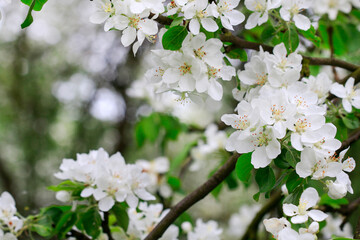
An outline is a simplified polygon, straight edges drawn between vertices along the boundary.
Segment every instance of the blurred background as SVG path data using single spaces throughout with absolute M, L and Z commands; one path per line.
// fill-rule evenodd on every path
M 10 4 L 1 6 L 6 17 L 0 29 L 0 192 L 9 191 L 16 200 L 18 210 L 25 215 L 36 213 L 39 208 L 56 202 L 54 194 L 45 188 L 59 182 L 52 175 L 57 172 L 63 158 L 76 158 L 76 153 L 87 153 L 91 150 L 102 147 L 111 154 L 120 151 L 129 163 L 141 158 L 154 158 L 162 152 L 149 143 L 138 150 L 135 140 L 134 126 L 139 116 L 154 110 L 163 110 L 167 107 L 165 102 L 156 107 L 156 103 L 146 105 L 143 100 L 136 99 L 150 93 L 147 85 L 140 81 L 134 81 L 142 78 L 148 59 L 147 54 L 151 44 L 144 44 L 135 58 L 129 48 L 123 48 L 120 42 L 120 32 L 114 31 L 104 32 L 102 25 L 91 24 L 88 20 L 93 10 L 91 1 L 62 0 L 58 1 L 49 0 L 41 12 L 34 12 L 34 23 L 27 29 L 21 30 L 20 26 L 26 15 L 28 7 L 16 0 Z M 192 209 L 195 215 L 226 222 L 232 213 L 237 212 L 242 203 L 254 203 L 252 197 L 257 191 L 256 187 L 245 190 L 242 185 L 235 192 L 225 189 L 219 200 L 209 196 L 206 201 Z M 183 122 L 196 118 L 198 128 L 204 128 L 213 120 L 218 121 L 223 113 L 231 113 L 236 103 L 231 96 L 231 91 L 236 85 L 235 80 L 225 84 L 226 94 L 223 104 L 209 102 L 210 113 L 194 108 L 191 113 L 180 104 L 174 112 Z M 185 188 L 192 190 L 206 179 L 210 170 L 199 173 L 189 173 L 183 178 Z M 358 198 L 360 191 L 360 166 L 351 175 L 355 194 L 348 199 Z M 175 144 L 169 146 L 174 156 L 191 139 L 197 138 L 193 136 L 180 137 Z M 360 142 L 353 146 L 349 155 L 359 160 Z M 352 220 L 353 224 L 359 214 L 354 214 Z M 227 205 L 225 210 L 219 202 Z M 214 168 L 216 163 L 207 167 Z

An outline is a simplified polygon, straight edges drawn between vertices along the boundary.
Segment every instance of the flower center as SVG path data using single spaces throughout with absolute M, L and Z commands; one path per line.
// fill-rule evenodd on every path
M 257 2 L 254 3 L 255 9 L 255 11 L 259 12 L 263 12 L 265 9 L 265 8 L 261 3 Z
M 185 74 L 190 73 L 191 75 L 191 65 L 186 64 L 188 63 L 182 63 L 184 64 L 179 67 L 180 73 L 180 75 L 184 76 Z
M 239 116 L 239 120 L 235 121 L 234 128 L 239 129 L 237 130 L 242 130 L 246 129 L 250 125 L 247 118 L 249 116 L 245 115 L 242 115 L 244 116 Z
M 129 17 L 129 26 L 134 28 L 137 29 L 138 29 L 138 25 L 140 21 L 140 17 L 139 16 L 135 16 L 133 17 Z
M 215 69 L 217 68 L 210 67 L 208 71 L 208 74 L 209 78 L 216 78 L 218 73 L 220 72 L 220 69 Z
M 291 15 L 293 16 L 299 14 L 300 10 L 298 6 L 295 4 L 290 10 Z
M 306 211 L 307 201 L 303 201 L 305 202 L 301 202 L 298 207 L 299 213 L 301 215 L 305 215 L 306 213 Z
M 278 107 L 274 104 L 271 108 L 272 116 L 274 120 L 275 118 L 275 121 L 279 121 L 283 120 L 283 116 L 282 116 L 285 111 L 285 110 L 284 106 L 280 105 L 282 106 Z
M 256 147 L 267 146 L 272 139 L 270 139 L 268 134 L 263 131 L 260 131 L 258 134 L 256 133 L 251 134 L 255 137 L 256 137 L 256 140 L 255 141 L 251 141 L 254 145 Z
M 298 133 L 304 133 L 308 127 L 311 127 L 311 123 L 308 123 L 306 118 L 302 119 L 298 119 L 296 123 L 295 124 L 295 131 Z
M 201 49 L 204 47 L 201 47 L 196 50 L 194 50 L 194 54 L 201 59 L 205 56 L 206 56 L 207 53 Z
M 263 72 L 260 74 L 256 74 L 256 79 L 257 77 L 256 82 L 256 84 L 261 85 L 261 86 L 265 84 L 267 82 L 267 78 L 268 74 Z
M 107 3 L 103 5 L 102 8 L 106 13 L 113 13 L 114 9 L 112 8 L 112 4 L 111 3 Z

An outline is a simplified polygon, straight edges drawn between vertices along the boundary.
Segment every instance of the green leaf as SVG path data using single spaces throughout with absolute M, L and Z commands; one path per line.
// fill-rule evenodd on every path
M 253 164 L 252 166 L 251 161 L 252 151 L 251 153 L 247 153 L 243 154 L 239 157 L 237 161 L 235 170 L 238 177 L 242 182 L 247 183 L 248 183 L 250 178 L 252 169 L 253 169 Z
M 29 9 L 26 17 L 24 21 L 21 25 L 21 29 L 22 27 L 23 29 L 31 25 L 33 21 L 32 12 L 33 10 L 38 11 L 40 11 L 45 3 L 48 1 L 46 0 L 21 0 L 23 3 L 29 6 Z
M 316 31 L 314 27 L 311 25 L 310 29 L 306 31 L 298 29 L 297 30 L 300 34 L 312 42 L 316 47 L 320 47 L 321 39 L 320 37 L 316 35 Z
M 335 209 L 337 209 L 341 208 L 341 205 L 347 205 L 349 203 L 347 199 L 343 198 L 339 199 L 333 199 L 328 196 L 328 194 L 323 194 L 321 197 L 319 204 L 320 205 L 326 205 L 330 206 Z
M 300 197 L 303 191 L 303 187 L 301 185 L 299 186 L 291 193 L 284 199 L 283 203 L 292 203 L 290 204 L 298 205 Z
M 333 121 L 330 121 L 336 126 L 337 130 L 335 138 L 342 142 L 342 141 L 346 141 L 344 140 L 348 139 L 348 130 L 344 123 L 342 119 L 337 118 Z
M 167 180 L 168 183 L 174 191 L 176 191 L 180 189 L 181 187 L 181 181 L 178 177 L 170 176 L 169 176 Z
M 287 160 L 286 161 L 286 156 L 287 150 L 283 149 L 282 149 L 281 153 L 274 161 L 275 165 L 280 168 L 283 169 L 287 169 L 291 167 L 291 166 Z
M 261 34 L 261 38 L 264 42 L 269 41 L 272 37 L 273 39 L 274 33 L 275 35 L 275 30 L 273 26 L 271 25 L 267 25 L 269 26 L 266 26 L 264 30 L 263 30 Z
M 45 237 L 49 237 L 52 235 L 53 231 L 53 229 L 51 223 L 51 217 L 47 215 L 43 215 L 45 216 L 40 216 L 40 217 L 36 222 L 36 223 L 30 225 L 30 230 L 39 234 L 40 236 Z
M 102 221 L 98 210 L 97 207 L 91 207 L 89 210 L 84 213 L 81 213 L 80 215 L 80 219 L 84 228 L 85 232 L 89 235 L 95 239 L 100 235 L 101 231 L 100 229 Z
M 348 238 L 340 237 L 333 236 L 332 239 L 333 240 L 354 240 L 352 238 Z
M 178 17 L 174 18 L 170 25 L 170 28 L 176 26 L 180 25 L 183 21 L 184 17 L 182 16 L 180 17 Z
M 285 45 L 289 52 L 294 52 L 297 48 L 299 44 L 299 37 L 295 27 L 292 24 L 291 27 L 284 33 L 282 41 L 283 41 Z
M 257 202 L 259 201 L 260 193 L 259 191 L 258 193 L 257 193 L 253 195 L 253 199 Z
M 259 191 L 264 193 L 270 191 L 275 184 L 276 181 L 274 172 L 273 171 L 271 167 L 267 166 L 268 167 L 258 169 L 255 176 L 255 179 L 259 187 Z
M 167 50 L 174 50 L 172 51 L 178 50 L 181 48 L 183 40 L 185 39 L 188 33 L 186 27 L 182 26 L 173 26 L 175 27 L 171 27 L 163 36 L 162 41 L 163 48 Z
M 226 185 L 227 183 L 228 188 L 232 190 L 237 188 L 238 187 L 238 183 L 236 177 L 234 177 L 233 172 L 225 179 Z
M 129 224 L 129 218 L 127 212 L 127 207 L 123 205 L 125 204 L 116 203 L 111 210 L 111 214 L 112 212 L 115 216 L 117 220 L 118 225 L 126 232 Z
M 290 147 L 288 147 L 288 150 L 285 155 L 286 159 L 286 160 L 290 165 L 291 167 L 295 169 L 296 168 L 296 164 L 299 162 L 300 158 L 300 152 L 299 152 L 296 150 Z
M 51 186 L 47 187 L 49 190 L 57 192 L 60 191 L 74 191 L 81 190 L 85 188 L 84 184 L 71 181 L 72 180 L 67 180 L 55 186 Z
M 345 126 L 350 129 L 356 129 L 360 127 L 360 120 L 352 113 L 350 114 L 348 114 L 344 117 L 342 117 L 342 120 Z
M 77 216 L 76 212 L 70 211 L 69 212 L 63 213 L 56 225 L 55 230 L 58 235 L 60 239 L 64 239 L 67 232 L 68 233 L 70 231 L 75 224 L 77 220 Z
M 184 161 L 189 155 L 190 152 L 193 147 L 197 145 L 197 140 L 186 144 L 184 148 L 182 150 L 176 157 L 171 160 L 170 164 L 170 168 L 169 173 L 173 173 L 175 170 L 179 169 L 179 168 Z
M 302 183 L 304 179 L 299 177 L 297 173 L 295 172 L 297 171 L 292 171 L 289 176 L 286 182 L 286 186 L 289 192 L 289 193 L 293 192 L 294 189 Z
M 33 10 L 38 11 L 40 11 L 41 10 L 43 6 L 48 0 L 35 0 L 35 4 L 33 8 Z M 26 0 L 22 0 L 20 1 L 29 6 L 31 6 L 32 2 L 33 2 L 33 0 Z
M 246 51 L 243 49 L 237 48 L 235 49 L 234 49 L 227 53 L 226 54 L 229 58 L 234 59 L 240 59 L 241 62 L 247 62 L 247 60 L 248 60 Z

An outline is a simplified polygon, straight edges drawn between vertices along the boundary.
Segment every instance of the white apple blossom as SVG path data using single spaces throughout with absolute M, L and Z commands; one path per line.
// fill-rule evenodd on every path
M 286 90 L 280 89 L 281 90 L 276 90 L 272 93 L 269 93 L 268 95 L 261 98 L 254 99 L 251 103 L 253 107 L 258 109 L 262 121 L 268 125 L 273 125 L 275 131 L 279 132 L 279 138 L 283 138 L 286 134 L 287 126 L 289 125 L 289 121 L 295 117 L 296 111 L 296 106 L 288 101 L 286 94 Z
M 285 228 L 279 232 L 278 236 L 278 240 L 313 240 L 317 240 L 317 237 L 310 233 L 304 232 L 306 233 L 299 233 L 296 231 L 290 228 Z
M 360 89 L 357 89 L 354 85 L 355 80 L 352 76 L 351 78 L 349 78 L 345 84 L 345 86 L 343 86 L 338 83 L 334 83 L 331 87 L 330 92 L 336 96 L 340 98 L 342 98 L 342 104 L 345 110 L 345 111 L 350 112 L 352 111 L 352 106 L 353 106 L 358 109 L 360 108 Z
M 331 180 L 326 181 L 326 184 L 329 190 L 328 194 L 331 198 L 335 199 L 339 199 L 345 197 L 347 193 L 348 192 L 352 194 L 353 194 L 353 190 L 351 186 L 351 181 L 349 177 L 345 172 L 341 172 L 336 176 L 336 180 L 335 182 Z
M 1 231 L 3 239 L 13 239 L 13 234 L 18 233 L 16 232 L 20 231 L 23 226 L 24 221 L 17 216 L 16 217 L 17 211 L 15 204 L 15 201 L 11 194 L 7 192 L 3 192 L 0 197 L 0 222 L 5 225 L 6 225 L 6 229 L 10 231 L 12 233 L 5 233 Z M 0 230 L 1 230 L 1 226 L 0 225 Z
M 195 35 L 199 34 L 200 30 L 200 24 L 206 30 L 210 32 L 215 32 L 219 28 L 217 24 L 212 17 L 211 13 L 210 15 L 211 10 L 209 8 L 209 2 L 206 0 L 196 0 L 192 1 L 189 1 L 182 9 L 185 19 L 186 19 L 190 20 L 189 25 L 190 32 Z
M 223 231 L 220 227 L 219 229 L 218 223 L 212 220 L 209 221 L 205 223 L 202 219 L 197 219 L 196 221 L 196 225 L 193 230 L 194 231 L 188 232 L 187 237 L 188 240 L 201 240 L 205 239 L 210 240 L 219 240 L 221 239 L 221 235 Z
M 349 148 L 348 146 L 348 148 L 341 151 L 338 158 L 337 159 L 338 162 L 342 163 L 342 170 L 346 172 L 352 172 L 355 168 L 356 164 L 355 160 L 351 157 L 349 157 L 345 160 L 343 162 L 343 159 L 345 155 Z
M 274 9 L 280 7 L 281 1 L 282 0 L 245 0 L 245 4 L 246 8 L 253 12 L 249 17 L 245 26 L 246 29 L 251 29 L 258 25 L 260 25 L 259 26 L 268 21 L 268 11 L 272 9 Z
M 5 240 L 17 240 L 17 238 L 14 234 L 10 233 L 4 233 L 2 229 L 0 229 L 0 239 Z
M 326 98 L 329 96 L 329 92 L 332 84 L 333 82 L 325 72 L 322 72 L 315 77 L 311 75 L 308 79 L 304 78 L 301 80 L 307 84 L 309 90 L 315 93 L 318 97 L 318 104 L 320 104 L 324 103 Z
M 292 204 L 283 204 L 283 210 L 285 215 L 290 216 L 292 217 L 291 222 L 296 224 L 300 223 L 304 223 L 308 221 L 308 217 L 312 218 L 315 221 L 323 221 L 327 216 L 328 215 L 319 210 L 312 210 L 308 211 L 308 210 L 316 205 L 320 199 L 318 193 L 314 188 L 310 187 L 306 189 L 305 189 L 300 198 L 298 207 Z
M 277 218 L 264 219 L 263 222 L 264 225 L 266 230 L 267 231 L 271 233 L 275 239 L 278 239 L 279 232 L 286 228 L 290 228 L 291 227 L 291 223 L 285 218 L 283 217 L 279 219 Z
M 142 240 L 150 233 L 157 223 L 161 221 L 168 213 L 169 209 L 163 211 L 163 204 L 153 204 L 149 205 L 145 202 L 141 202 L 138 207 L 139 211 L 135 208 L 128 209 L 129 225 L 127 230 L 127 234 L 130 235 L 130 239 L 138 238 Z M 171 225 L 165 232 L 159 240 L 178 240 L 179 230 L 175 225 Z
M 241 82 L 247 85 L 258 85 L 262 86 L 266 83 L 268 82 L 269 69 L 264 59 L 257 55 L 256 55 L 251 58 L 250 62 L 246 63 L 245 66 L 245 70 L 241 71 L 239 69 L 238 74 L 238 76 Z
M 320 115 L 310 115 L 308 116 L 302 116 L 297 118 L 291 119 L 289 126 L 289 129 L 292 131 L 291 136 L 291 144 L 296 150 L 301 151 L 303 150 L 303 135 L 309 131 L 312 131 L 320 129 L 325 123 L 325 119 L 324 116 Z M 307 141 L 309 141 L 309 136 L 307 136 Z
M 296 172 L 300 177 L 305 178 L 312 175 L 312 179 L 318 180 L 327 177 L 336 177 L 342 170 L 342 164 L 335 159 L 331 157 L 325 157 L 324 155 L 318 154 L 311 148 L 306 147 L 301 153 L 301 160 L 296 166 Z
M 316 14 L 322 15 L 324 14 L 328 14 L 330 20 L 335 20 L 337 16 L 339 11 L 346 13 L 350 13 L 352 6 L 349 0 L 319 0 L 313 2 L 313 6 L 312 6 Z
M 304 15 L 299 13 L 309 8 L 310 7 L 312 2 L 309 0 L 282 0 L 282 6 L 280 10 L 280 14 L 282 18 L 286 21 L 288 21 L 293 20 L 295 24 L 296 27 L 300 29 L 305 31 L 309 29 L 311 25 L 309 18 Z
M 96 24 L 100 24 L 105 22 L 104 29 L 106 31 L 110 30 L 114 25 L 111 18 L 110 17 L 114 15 L 116 10 L 114 6 L 110 0 L 94 0 L 94 3 L 96 10 L 90 17 L 90 22 Z
M 224 28 L 231 30 L 234 30 L 232 26 L 238 25 L 244 21 L 245 19 L 245 15 L 239 11 L 234 9 L 239 5 L 240 0 L 221 0 L 217 3 L 213 2 L 212 3 L 209 10 L 212 11 L 212 15 L 216 18 L 220 18 L 222 24 Z
M 325 155 L 333 155 L 338 148 L 340 148 L 341 144 L 340 140 L 335 139 L 336 132 L 337 130 L 335 126 L 331 123 L 327 123 L 318 129 L 313 131 L 306 131 L 302 136 L 301 140 L 306 147 L 311 147 L 316 151 L 321 153 Z

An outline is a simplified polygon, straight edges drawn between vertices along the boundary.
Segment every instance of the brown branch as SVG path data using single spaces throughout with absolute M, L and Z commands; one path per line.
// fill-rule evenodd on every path
M 238 158 L 240 156 L 238 153 L 234 153 L 226 163 L 209 179 L 203 184 L 187 196 L 173 207 L 170 211 L 156 226 L 144 240 L 154 240 L 159 239 L 169 226 L 183 213 L 193 205 L 202 199 L 210 193 L 214 189 L 224 180 L 229 176 L 234 169 Z
M 353 77 L 355 80 L 355 84 L 359 82 L 360 82 L 360 68 L 357 69 L 353 72 L 348 75 L 344 78 L 338 81 L 339 83 L 343 84 L 351 77 Z
M 256 215 L 251 222 L 241 240 L 245 240 L 252 239 L 252 240 L 257 239 L 257 230 L 260 223 L 264 216 L 275 207 L 277 206 L 282 198 L 282 196 L 281 191 L 279 191 L 272 195 L 272 196 L 268 202 L 264 205 Z
M 260 46 L 266 51 L 271 52 L 273 51 L 273 47 L 263 44 L 252 42 L 247 41 L 242 39 L 239 37 L 233 35 L 229 32 L 225 33 L 220 36 L 221 41 L 225 42 L 229 42 L 233 44 L 235 47 L 240 48 L 250 49 L 257 50 L 257 52 L 260 48 Z M 321 58 L 302 56 L 304 60 L 308 60 L 310 65 L 327 65 L 340 67 L 346 69 L 350 71 L 356 71 L 360 66 L 344 61 L 339 59 L 331 58 Z
M 109 212 L 104 212 L 104 220 L 102 222 L 102 226 L 103 232 L 107 235 L 109 240 L 114 240 L 114 239 L 111 234 L 111 231 L 109 227 Z

